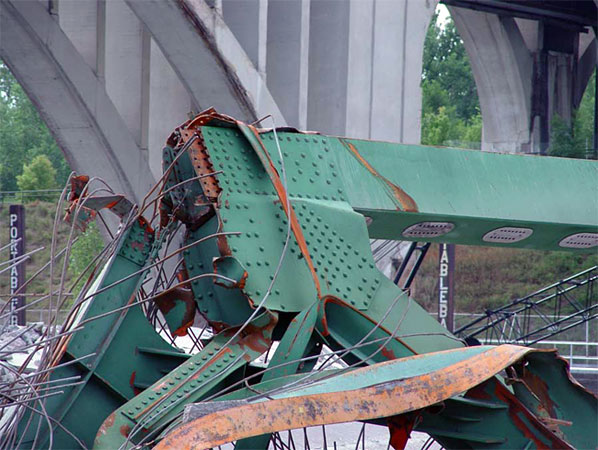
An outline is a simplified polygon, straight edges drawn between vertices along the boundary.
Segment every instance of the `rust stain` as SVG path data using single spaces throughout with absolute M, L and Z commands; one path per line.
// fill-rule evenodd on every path
M 530 350 L 520 347 L 507 345 L 491 349 L 438 370 L 422 375 L 358 389 L 277 399 L 244 405 L 204 416 L 181 426 L 169 434 L 155 448 L 159 450 L 170 449 L 199 449 L 212 448 L 225 443 L 252 436 L 296 428 L 393 416 L 420 409 L 447 399 L 480 383 L 514 362 Z M 381 364 L 393 364 L 386 362 L 356 370 L 354 373 L 376 371 Z M 422 358 L 430 355 L 417 355 L 404 360 Z M 458 352 L 464 349 L 446 351 Z
M 241 290 L 242 289 L 245 287 L 248 276 L 249 275 L 247 271 L 244 271 L 243 275 L 242 275 L 241 279 L 237 284 L 237 288 L 238 286 Z
M 419 416 L 418 414 L 409 413 L 391 417 L 387 420 L 387 424 L 390 434 L 390 445 L 396 450 L 402 450 L 405 448 L 414 427 Z
M 154 302 L 158 307 L 162 314 L 166 315 L 175 307 L 177 302 L 180 301 L 184 303 L 185 309 L 181 322 L 174 330 L 170 330 L 177 336 L 183 336 L 187 334 L 187 330 L 193 323 L 197 307 L 194 298 L 192 290 L 185 288 L 181 286 L 164 291 L 154 298 Z
M 250 125 L 247 125 L 242 122 L 237 121 L 239 128 L 248 127 L 252 132 L 256 138 L 261 148 L 261 152 L 257 152 L 258 156 L 276 191 L 284 211 L 291 225 L 291 229 L 294 235 L 300 250 L 308 266 L 316 288 L 318 298 L 321 298 L 321 289 L 320 282 L 315 270 L 313 262 L 295 212 L 290 202 L 287 202 L 288 195 L 283 185 L 277 170 L 274 165 L 266 149 L 256 128 Z
M 217 279 L 214 280 L 214 284 L 221 286 L 228 289 L 242 289 L 245 287 L 246 283 L 249 273 L 245 269 L 239 280 L 238 280 L 233 283 Z M 214 259 L 213 264 L 213 270 L 215 274 L 220 274 L 218 267 L 218 263 L 226 257 L 236 259 L 235 257 L 229 255 Z M 230 250 L 227 244 L 226 248 Z M 231 275 L 229 278 L 234 279 Z
M 169 397 L 178 391 L 187 382 L 195 380 L 199 377 L 214 364 L 218 365 L 223 357 L 232 352 L 230 347 L 235 345 L 242 348 L 246 347 L 260 353 L 267 351 L 271 344 L 271 333 L 278 321 L 277 315 L 269 313 L 269 321 L 267 325 L 261 328 L 251 324 L 247 325 L 236 342 L 232 343 L 228 346 L 221 349 L 205 364 L 200 367 L 187 381 L 180 382 L 176 385 L 171 387 L 169 391 L 153 402 L 149 404 L 134 417 L 138 419 L 152 409 L 159 402 Z M 167 378 L 157 385 L 147 388 L 157 392 L 171 380 Z M 237 328 L 230 328 L 224 331 L 232 336 L 239 329 Z
M 79 176 L 74 176 L 70 178 L 71 190 L 69 196 L 69 201 L 73 201 L 78 200 L 80 196 L 85 187 L 89 181 L 89 176 L 85 175 L 77 175 Z
M 381 346 L 381 354 L 386 358 L 390 360 L 397 359 L 397 357 L 392 350 L 385 347 L 386 346 Z
M 547 411 L 551 418 L 555 418 L 556 416 L 555 405 L 548 392 L 549 388 L 546 382 L 539 377 L 523 367 L 523 373 L 521 379 L 529 390 L 535 394 Z
M 128 437 L 129 434 L 131 430 L 131 427 L 128 425 L 122 425 L 119 430 L 121 435 L 125 437 L 125 438 Z
M 374 168 L 370 164 L 358 151 L 356 147 L 351 143 L 341 138 L 340 140 L 352 153 L 361 164 L 373 175 L 384 182 L 391 190 L 393 197 L 393 201 L 398 201 L 403 211 L 410 212 L 418 212 L 418 207 L 414 199 L 410 196 L 401 188 L 393 183 L 385 177 L 383 176 Z
M 277 319 L 275 315 L 271 315 L 269 323 L 264 327 L 258 327 L 252 324 L 246 325 L 241 333 L 241 337 L 237 344 L 242 348 L 246 347 L 258 353 L 264 353 L 270 348 L 272 341 L 270 336 L 272 331 L 277 323 Z M 227 329 L 225 333 L 227 335 L 233 335 L 237 332 L 238 327 Z
M 494 395 L 508 405 L 509 409 L 509 416 L 518 429 L 529 439 L 533 441 L 538 449 L 546 449 L 551 448 L 568 449 L 572 447 L 560 438 L 532 413 L 503 385 L 493 380 L 495 385 L 494 390 Z M 545 441 L 538 436 L 538 433 L 545 439 L 549 441 L 550 445 L 546 445 Z M 530 423 L 534 425 L 534 429 L 530 428 L 526 423 Z
M 133 371 L 130 377 L 129 383 L 132 388 L 134 388 L 134 383 L 136 376 L 136 371 Z
M 532 441 L 538 449 L 556 448 L 563 449 L 568 449 L 572 447 L 563 440 L 540 419 L 534 414 L 526 408 L 524 404 L 501 383 L 494 378 L 492 378 L 468 391 L 465 397 L 496 402 L 497 400 L 508 406 L 508 414 L 512 422 L 521 432 L 524 436 Z M 549 446 L 545 442 L 550 442 Z
M 107 417 L 100 427 L 97 434 L 99 435 L 102 434 L 106 434 L 109 428 L 110 429 L 114 425 L 116 414 L 116 412 L 113 412 Z
M 189 147 L 188 152 L 191 162 L 197 176 L 203 176 L 199 179 L 204 195 L 209 201 L 216 202 L 221 190 L 215 175 L 204 176 L 214 171 L 213 165 L 210 159 L 200 130 L 195 130 L 189 129 L 187 130 L 181 130 L 182 145 L 185 145 L 192 137 L 197 136 L 197 140 Z

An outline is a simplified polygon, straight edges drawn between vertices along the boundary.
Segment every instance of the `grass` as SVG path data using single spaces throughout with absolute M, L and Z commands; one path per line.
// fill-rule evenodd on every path
M 49 261 L 51 252 L 52 233 L 56 209 L 56 202 L 46 201 L 34 201 L 25 204 L 26 244 L 26 252 L 32 251 L 40 247 L 44 248 L 35 254 L 25 263 L 26 271 L 26 279 L 34 274 L 45 264 Z M 49 289 L 50 273 L 49 267 L 27 286 L 26 292 L 34 294 L 47 293 Z M 9 241 L 9 231 L 8 227 L 9 213 L 9 204 L 1 204 L 0 209 L 0 246 L 6 245 Z M 64 223 L 61 216 L 57 232 L 56 252 L 60 251 L 67 243 L 70 230 L 70 226 Z M 8 300 L 10 289 L 10 275 L 8 271 L 0 275 L 0 290 L 2 300 Z M 54 268 L 55 288 L 57 288 L 63 262 L 61 258 L 59 266 Z M 3 251 L 0 258 L 3 262 L 9 258 L 8 248 Z M 67 271 L 66 286 L 70 285 L 72 274 Z M 42 301 L 40 308 L 44 306 Z M 65 212 L 61 212 L 62 217 Z
M 582 255 L 568 252 L 553 252 L 486 247 L 457 246 L 455 262 L 455 312 L 479 313 L 501 306 L 512 300 L 523 297 L 552 283 L 598 264 L 598 253 Z M 429 311 L 435 311 L 437 307 L 438 277 L 438 245 L 432 245 L 412 287 L 412 296 Z

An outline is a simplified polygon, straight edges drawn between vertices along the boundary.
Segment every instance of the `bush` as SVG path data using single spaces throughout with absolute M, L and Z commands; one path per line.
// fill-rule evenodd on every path
M 104 246 L 104 244 L 97 226 L 95 222 L 91 222 L 88 226 L 85 232 L 81 234 L 76 242 L 72 246 L 69 262 L 69 274 L 75 279 L 80 276 L 83 272 L 96 256 L 100 253 Z M 87 279 L 85 275 L 77 284 L 73 290 L 74 295 L 77 295 Z
M 56 171 L 48 157 L 44 155 L 38 155 L 28 164 L 24 165 L 22 174 L 17 176 L 17 184 L 20 190 L 38 190 L 53 189 L 57 187 L 56 182 Z

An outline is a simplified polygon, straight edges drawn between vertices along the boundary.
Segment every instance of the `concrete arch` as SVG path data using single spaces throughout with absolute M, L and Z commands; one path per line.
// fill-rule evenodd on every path
M 146 156 L 136 143 L 98 79 L 57 23 L 39 1 L 2 0 L 0 11 L 0 55 L 17 78 L 35 105 L 54 136 L 72 168 L 77 172 L 100 176 L 115 189 L 140 201 L 154 181 L 150 173 Z
M 520 31 L 514 19 L 507 17 L 455 7 L 448 7 L 469 56 L 478 93 L 483 121 L 482 149 L 487 150 L 509 152 L 521 151 L 522 147 L 530 143 L 531 93 L 531 86 L 533 66 L 533 58 L 526 46 Z
M 213 106 L 220 112 L 245 120 L 253 121 L 267 114 L 272 114 L 278 126 L 286 123 L 276 103 L 270 94 L 264 80 L 220 15 L 207 5 L 204 0 L 125 0 L 127 4 L 147 28 L 169 62 L 193 98 L 194 102 L 202 108 Z

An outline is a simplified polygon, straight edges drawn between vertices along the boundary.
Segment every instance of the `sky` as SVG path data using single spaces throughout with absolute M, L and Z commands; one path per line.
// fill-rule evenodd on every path
M 439 3 L 436 8 L 436 12 L 438 12 L 438 23 L 443 25 L 450 16 L 450 14 L 447 8 L 444 4 Z

